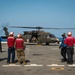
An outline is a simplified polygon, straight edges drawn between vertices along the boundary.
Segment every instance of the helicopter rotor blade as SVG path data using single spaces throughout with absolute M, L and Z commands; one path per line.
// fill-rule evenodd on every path
M 29 27 L 17 26 L 9 26 L 12 28 L 23 28 L 34 29 L 43 29 L 43 27 L 38 27 L 40 26 L 36 27 Z
M 43 29 L 48 29 L 59 30 L 65 30 L 63 29 L 68 30 L 75 30 L 75 28 L 45 28 Z
M 4 26 L 8 28 L 9 27 L 9 23 L 8 23 Z
M 3 32 L 3 28 L 0 29 L 0 34 L 4 33 Z
M 59 30 L 64 30 L 62 29 L 69 30 L 75 30 L 75 28 L 46 28 L 38 26 L 36 27 L 31 27 L 19 26 L 9 26 L 12 28 L 21 28 L 34 29 L 46 29 Z
M 4 22 L 1 26 L 0 30 L 0 34 L 4 33 L 3 32 L 3 29 L 5 26 Z

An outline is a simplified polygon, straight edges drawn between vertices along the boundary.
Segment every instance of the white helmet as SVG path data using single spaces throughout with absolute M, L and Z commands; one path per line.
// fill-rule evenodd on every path
M 9 35 L 12 36 L 14 35 L 14 32 L 10 32 Z
M 68 32 L 68 36 L 71 36 L 72 34 L 72 32 Z
M 17 37 L 20 38 L 22 37 L 22 34 L 18 34 Z

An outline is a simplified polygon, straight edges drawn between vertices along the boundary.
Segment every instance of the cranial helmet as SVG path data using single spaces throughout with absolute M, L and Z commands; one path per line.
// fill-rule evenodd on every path
M 68 32 L 68 36 L 71 36 L 72 34 L 72 32 Z
M 63 33 L 62 36 L 66 36 L 66 33 Z
M 14 35 L 14 32 L 10 32 L 9 35 L 12 36 Z
M 18 36 L 16 37 L 21 38 L 22 36 L 22 34 L 18 34 Z

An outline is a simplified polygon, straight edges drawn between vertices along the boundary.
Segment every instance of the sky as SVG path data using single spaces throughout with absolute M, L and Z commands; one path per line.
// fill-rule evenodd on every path
M 19 33 L 23 33 L 23 31 L 31 31 L 31 29 L 14 28 L 10 28 L 10 26 L 23 26 L 28 27 L 26 26 L 31 27 L 29 26 L 34 27 L 38 26 L 42 27 L 51 28 L 49 27 L 54 28 L 75 28 L 75 0 L 0 0 L 0 34 L 1 36 L 4 35 L 4 31 L 1 30 L 1 27 L 2 29 L 5 25 L 6 27 L 7 25 L 8 29 L 9 32 L 14 31 L 15 35 L 17 35 Z M 75 30 L 58 30 L 44 29 L 44 31 L 52 33 L 57 37 L 61 37 L 62 32 L 63 33 L 68 33 L 66 32 L 70 31 L 72 32 L 74 37 L 75 37 Z

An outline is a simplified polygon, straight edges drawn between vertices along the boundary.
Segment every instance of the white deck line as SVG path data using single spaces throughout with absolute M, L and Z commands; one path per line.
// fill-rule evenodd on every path
M 10 64 L 8 65 L 2 65 L 2 67 L 16 67 L 14 66 L 19 67 L 21 66 L 21 65 Z
M 31 64 L 29 65 L 23 65 L 26 66 L 43 66 L 43 65 Z
M 71 64 L 73 65 L 67 65 L 70 67 L 75 67 L 75 64 Z

